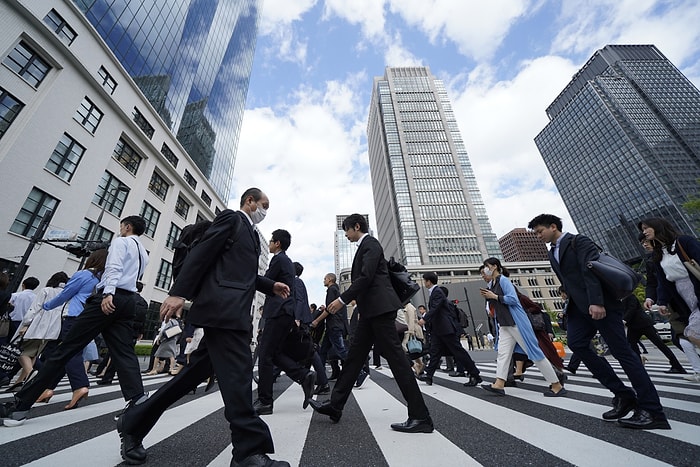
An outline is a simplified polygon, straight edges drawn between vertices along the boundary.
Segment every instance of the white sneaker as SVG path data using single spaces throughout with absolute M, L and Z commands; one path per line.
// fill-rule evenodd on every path
M 688 381 L 695 382 L 700 382 L 700 373 L 693 373 L 695 374 L 690 374 L 683 376 L 684 379 Z

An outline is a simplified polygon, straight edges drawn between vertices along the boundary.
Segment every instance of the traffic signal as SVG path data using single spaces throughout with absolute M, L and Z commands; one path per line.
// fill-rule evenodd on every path
M 80 258 L 85 257 L 90 255 L 90 251 L 87 250 L 83 244 L 77 243 L 73 243 L 65 246 L 64 249 L 70 253 Z

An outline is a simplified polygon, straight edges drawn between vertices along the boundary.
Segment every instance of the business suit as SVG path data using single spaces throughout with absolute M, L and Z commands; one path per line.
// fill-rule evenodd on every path
M 559 241 L 557 261 L 553 251 L 549 252 L 550 262 L 569 297 L 567 312 L 568 322 L 567 327 L 568 345 L 574 354 L 578 355 L 595 377 L 619 399 L 632 400 L 636 398 L 637 408 L 645 410 L 653 415 L 663 416 L 663 410 L 656 390 L 638 356 L 632 351 L 627 340 L 622 319 L 624 309 L 622 304 L 605 290 L 596 276 L 586 266 L 587 262 L 598 258 L 598 249 L 590 239 L 582 235 L 565 234 Z M 589 344 L 598 330 L 608 345 L 613 356 L 618 360 L 635 390 L 625 385 L 616 374 L 606 359 L 599 358 Z M 605 318 L 594 320 L 589 313 L 589 305 L 600 305 L 605 307 L 606 314 Z
M 309 371 L 284 353 L 283 348 L 287 336 L 296 323 L 294 322 L 295 308 L 294 288 L 295 270 L 294 265 L 283 250 L 274 255 L 264 276 L 275 282 L 282 282 L 288 285 L 292 291 L 288 297 L 284 298 L 271 294 L 267 294 L 263 309 L 263 316 L 265 320 L 265 326 L 260 338 L 258 372 L 259 379 L 258 388 L 258 400 L 265 405 L 272 405 L 273 399 L 274 366 L 277 366 L 295 381 L 300 383 Z
M 130 407 L 120 418 L 119 431 L 142 439 L 151 429 L 165 410 L 215 372 L 217 376 L 221 395 L 225 405 L 225 416 L 231 427 L 234 460 L 239 461 L 253 455 L 275 452 L 268 426 L 257 416 L 252 406 L 252 358 L 249 346 L 252 338 L 252 327 L 250 317 L 251 305 L 256 289 L 268 293 L 273 290 L 274 282 L 257 274 L 260 247 L 258 238 L 247 215 L 240 211 L 224 210 L 217 216 L 198 244 L 188 254 L 181 272 L 168 295 L 194 300 L 187 319 L 194 326 L 204 328 L 204 335 L 197 350 L 190 355 L 190 362 L 179 373 L 144 402 Z
M 324 366 L 328 358 L 328 353 L 332 348 L 334 352 L 333 359 L 339 359 L 343 361 L 347 358 L 348 350 L 345 345 L 344 338 L 348 334 L 347 323 L 347 307 L 343 306 L 339 311 L 334 314 L 329 314 L 325 319 L 326 331 L 320 345 L 319 354 L 322 362 Z M 341 295 L 339 287 L 336 283 L 332 283 L 327 288 L 325 301 L 326 307 Z
M 402 307 L 399 299 L 391 285 L 387 265 L 382 247 L 376 239 L 366 234 L 360 240 L 360 244 L 354 258 L 351 271 L 352 285 L 339 297 L 346 304 L 356 299 L 357 306 L 356 311 L 360 313 L 356 331 L 346 360 L 331 396 L 330 405 L 341 411 L 350 395 L 353 386 L 375 341 L 381 340 L 383 354 L 402 393 L 407 402 L 409 419 L 420 420 L 429 419 L 429 414 L 409 364 L 409 361 L 401 346 L 394 323 L 397 310 Z
M 445 354 L 452 355 L 465 369 L 473 377 L 477 378 L 480 372 L 468 353 L 462 346 L 460 340 L 462 329 L 448 303 L 447 298 L 443 292 L 438 286 L 434 285 L 431 289 L 429 300 L 428 312 L 424 315 L 423 320 L 431 327 L 430 360 L 426 372 L 426 378 L 431 379 L 439 366 L 441 357 Z

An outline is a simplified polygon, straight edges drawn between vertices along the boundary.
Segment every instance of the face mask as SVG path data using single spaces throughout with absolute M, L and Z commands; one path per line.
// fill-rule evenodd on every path
M 251 212 L 250 216 L 253 223 L 256 224 L 260 223 L 265 218 L 266 214 L 266 209 L 262 207 L 258 207 L 256 211 Z
M 483 271 L 485 276 L 487 277 L 491 277 L 493 276 L 493 272 L 490 268 L 486 267 Z

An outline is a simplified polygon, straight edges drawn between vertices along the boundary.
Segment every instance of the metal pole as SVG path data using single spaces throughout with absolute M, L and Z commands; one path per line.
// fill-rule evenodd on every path
M 465 296 L 468 307 L 471 322 L 473 330 L 474 330 L 474 338 L 477 340 L 478 348 L 481 348 L 481 343 L 479 338 L 478 338 L 475 321 L 474 322 L 473 314 L 468 295 L 467 289 L 468 288 L 464 287 Z
M 14 292 L 18 289 L 24 274 L 24 269 L 33 250 L 36 244 L 40 243 L 45 233 L 54 214 L 53 210 L 46 210 L 35 232 L 31 238 L 24 254 L 19 264 L 16 269 L 12 280 L 8 288 L 9 292 Z
M 108 191 L 101 208 L 100 213 L 97 219 L 94 227 L 88 236 L 86 240 L 86 247 L 89 246 L 90 242 L 94 241 L 97 234 L 98 229 L 101 227 L 101 223 L 108 204 L 111 202 L 112 206 L 116 200 L 117 193 L 120 191 L 128 192 L 129 191 L 128 187 L 122 185 L 114 186 Z M 87 258 L 84 255 L 81 259 L 80 264 L 78 270 L 82 269 Z

